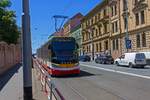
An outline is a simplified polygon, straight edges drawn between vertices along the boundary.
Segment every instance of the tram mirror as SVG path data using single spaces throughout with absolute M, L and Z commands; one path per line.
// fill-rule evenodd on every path
M 51 45 L 49 43 L 48 49 L 51 49 Z
M 76 48 L 79 49 L 79 46 L 76 42 Z

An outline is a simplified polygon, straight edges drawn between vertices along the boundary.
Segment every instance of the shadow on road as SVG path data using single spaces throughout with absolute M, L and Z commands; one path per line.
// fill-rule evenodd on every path
M 0 92 L 3 88 L 11 78 L 15 73 L 17 73 L 21 65 L 22 64 L 18 64 L 16 65 L 4 73 L 5 74 L 0 75 Z
M 80 74 L 76 74 L 63 76 L 53 76 L 56 78 L 73 78 L 86 77 L 92 76 L 96 75 L 82 70 L 81 69 Z

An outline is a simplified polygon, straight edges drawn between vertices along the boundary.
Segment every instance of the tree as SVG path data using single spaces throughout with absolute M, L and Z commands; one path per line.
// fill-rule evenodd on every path
M 4 41 L 8 43 L 8 44 L 12 43 L 16 44 L 19 37 L 20 31 L 19 33 L 18 28 L 16 24 L 16 16 L 14 11 L 11 11 L 7 9 L 7 8 L 11 6 L 11 2 L 8 0 L 0 0 L 0 41 Z

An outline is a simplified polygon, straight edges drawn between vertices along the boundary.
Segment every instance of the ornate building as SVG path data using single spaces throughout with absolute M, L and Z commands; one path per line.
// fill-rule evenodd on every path
M 117 12 L 116 16 L 111 15 L 111 24 L 113 25 L 113 21 L 115 22 L 116 19 L 118 25 L 114 25 L 114 31 L 116 28 L 117 32 L 112 31 L 111 40 L 111 49 L 113 57 L 115 58 L 126 52 L 130 52 L 137 51 L 135 52 L 144 51 L 150 51 L 150 14 L 150 0 L 127 0 L 127 4 L 128 9 L 126 9 L 125 4 L 125 2 L 126 0 L 111 0 L 114 3 L 110 4 L 112 8 L 114 6 L 117 6 L 113 8 L 115 8 Z M 126 50 L 128 49 L 124 48 L 126 47 L 125 43 L 126 29 L 128 29 L 128 33 L 127 34 L 129 38 L 131 41 L 131 49 Z M 115 10 L 111 10 L 112 15 L 114 12 L 115 14 Z M 128 16 L 126 19 L 125 15 L 127 11 Z M 128 20 L 128 24 L 127 26 L 127 22 Z M 113 30 L 113 26 L 112 27 Z
M 88 54 L 89 55 L 94 59 L 95 56 L 101 52 L 108 51 L 112 50 L 111 49 L 110 44 L 110 27 L 109 20 L 110 22 L 109 17 L 109 8 L 108 1 L 106 0 L 104 1 L 103 1 L 99 4 L 93 9 L 83 18 L 82 23 L 82 40 L 83 50 L 84 54 Z
M 83 55 L 82 48 L 82 37 L 81 33 L 82 29 L 81 28 L 81 24 L 77 24 L 79 25 L 75 27 L 71 30 L 70 35 L 70 36 L 75 38 L 76 40 L 77 45 L 78 43 L 79 49 L 78 50 L 79 56 Z
M 65 23 L 63 27 L 64 31 L 64 35 L 67 36 L 69 36 L 72 29 L 73 29 L 77 26 L 78 26 L 79 23 L 80 25 L 81 20 L 83 17 L 84 16 L 80 13 L 78 13 L 76 14 L 72 17 Z
M 109 51 L 112 55 L 115 58 L 126 52 L 139 51 L 150 51 L 150 4 L 150 0 L 127 0 L 127 8 L 129 9 L 126 9 L 125 4 L 126 0 L 104 0 L 93 9 L 83 18 L 82 23 L 82 36 L 83 38 L 82 42 L 83 48 L 84 53 L 92 56 L 92 55 L 96 56 L 95 55 L 105 51 Z M 125 40 L 125 36 L 128 36 L 131 41 L 131 49 L 126 50 Z M 125 14 L 129 15 L 126 19 Z M 126 29 L 128 29 L 127 35 L 126 33 Z

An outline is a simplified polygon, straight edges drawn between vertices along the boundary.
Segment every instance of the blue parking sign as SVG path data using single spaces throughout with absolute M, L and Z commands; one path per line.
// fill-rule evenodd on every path
M 131 40 L 127 39 L 126 40 L 126 47 L 127 49 L 131 49 L 132 47 L 132 45 Z

